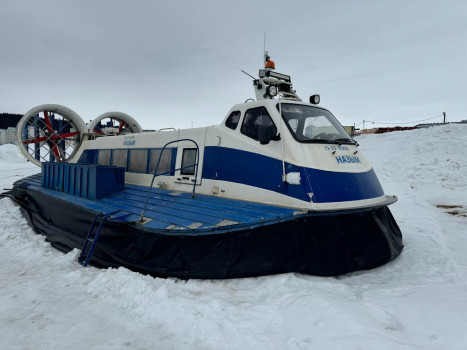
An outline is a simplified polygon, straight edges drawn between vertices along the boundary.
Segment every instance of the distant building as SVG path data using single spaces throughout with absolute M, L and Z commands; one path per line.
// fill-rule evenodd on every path
M 375 133 L 379 134 L 380 133 L 384 133 L 396 131 L 412 130 L 418 128 L 416 127 L 403 127 L 398 126 L 394 127 L 382 127 L 376 128 Z
M 369 129 L 357 129 L 355 132 L 355 136 L 363 134 L 371 134 L 375 133 L 377 129 L 375 128 L 371 128 Z
M 7 143 L 6 134 L 6 130 L 2 129 L 0 129 L 0 145 L 6 144 Z
M 344 128 L 350 136 L 354 136 L 355 134 L 355 127 L 353 126 L 343 126 Z
M 0 145 L 9 143 L 14 144 L 15 142 L 16 126 L 19 121 L 22 117 L 22 115 L 18 114 L 0 113 Z
M 15 144 L 16 134 L 16 128 L 12 127 L 10 127 L 6 129 L 0 129 L 0 145 L 5 144 Z

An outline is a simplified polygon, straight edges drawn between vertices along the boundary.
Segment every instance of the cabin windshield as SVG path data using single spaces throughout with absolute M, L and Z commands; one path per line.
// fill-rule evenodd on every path
M 355 142 L 330 112 L 324 109 L 306 105 L 281 103 L 282 116 L 288 128 L 296 140 L 300 142 L 319 143 L 349 143 L 354 144 Z M 279 103 L 276 108 L 279 109 Z

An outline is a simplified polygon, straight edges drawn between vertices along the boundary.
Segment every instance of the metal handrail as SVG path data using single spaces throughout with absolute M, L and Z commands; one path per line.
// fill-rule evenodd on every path
M 156 167 L 154 171 L 153 176 L 151 183 L 145 202 L 140 218 L 140 222 L 144 222 L 144 215 L 152 190 L 154 182 L 156 176 L 164 175 L 170 173 L 180 170 L 195 166 L 195 178 L 193 186 L 192 197 L 193 199 L 195 196 L 195 190 L 197 182 L 198 169 L 199 161 L 199 146 L 194 140 L 190 139 L 180 139 L 178 140 L 171 141 L 165 144 L 160 153 L 158 161 Z M 173 143 L 183 142 L 181 141 L 186 141 L 191 142 L 195 145 L 197 150 L 196 155 L 196 163 L 186 166 L 174 169 L 163 173 L 157 174 L 158 167 L 159 167 L 162 155 L 167 146 Z

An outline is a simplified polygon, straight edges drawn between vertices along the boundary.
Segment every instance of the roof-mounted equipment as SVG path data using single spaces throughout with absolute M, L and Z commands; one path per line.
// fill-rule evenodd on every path
M 293 89 L 290 76 L 273 71 L 275 68 L 275 63 L 271 61 L 267 50 L 264 55 L 264 64 L 265 68 L 259 70 L 259 79 L 254 79 L 253 84 L 255 88 L 256 100 L 267 99 L 271 99 L 278 95 L 282 98 L 292 100 L 301 101 L 301 100 Z

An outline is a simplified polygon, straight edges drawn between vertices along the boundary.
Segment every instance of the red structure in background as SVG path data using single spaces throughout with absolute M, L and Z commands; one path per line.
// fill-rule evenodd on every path
M 374 133 L 378 134 L 380 133 L 384 133 L 396 131 L 400 131 L 417 129 L 417 127 L 416 126 L 410 127 L 403 127 L 397 126 L 395 127 L 386 127 L 380 128 L 382 127 L 376 128 L 376 129 Z

